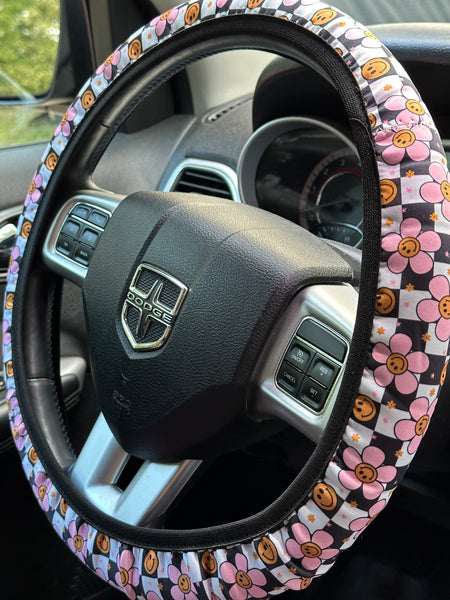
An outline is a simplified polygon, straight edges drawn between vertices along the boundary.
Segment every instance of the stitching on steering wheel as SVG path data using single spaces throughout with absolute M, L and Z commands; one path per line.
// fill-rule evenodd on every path
M 313 0 L 219 0 L 185 3 L 150 21 L 117 49 L 85 84 L 66 113 L 44 153 L 27 194 L 8 273 L 3 324 L 4 364 L 11 428 L 22 463 L 36 497 L 58 534 L 75 554 L 98 575 L 133 598 L 144 595 L 148 600 L 213 598 L 238 600 L 278 593 L 284 589 L 304 590 L 313 578 L 328 571 L 341 551 L 349 547 L 384 507 L 415 454 L 435 408 L 438 391 L 446 376 L 450 320 L 443 304 L 450 299 L 448 244 L 450 225 L 450 183 L 445 154 L 429 113 L 401 66 L 370 32 L 340 11 Z M 29 230 L 21 227 L 32 222 L 59 158 L 76 127 L 109 84 L 162 39 L 205 20 L 234 14 L 253 13 L 292 20 L 326 41 L 340 55 L 354 75 L 364 97 L 372 129 L 381 187 L 382 247 L 375 318 L 372 325 L 371 346 L 351 416 L 337 450 L 323 477 L 318 480 L 306 502 L 275 530 L 253 540 L 230 547 L 187 552 L 156 552 L 150 548 L 135 547 L 108 536 L 85 521 L 68 505 L 46 473 L 23 423 L 12 367 L 12 354 L 17 341 L 11 340 L 12 304 Z

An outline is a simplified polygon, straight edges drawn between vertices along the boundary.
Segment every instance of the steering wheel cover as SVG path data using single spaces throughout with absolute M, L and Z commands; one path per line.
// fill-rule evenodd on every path
M 216 2 L 203 1 L 180 5 L 139 30 L 112 54 L 80 91 L 46 149 L 26 197 L 8 275 L 4 311 L 4 364 L 11 429 L 27 476 L 40 505 L 57 532 L 73 552 L 97 574 L 133 598 L 189 600 L 212 596 L 241 600 L 307 587 L 311 579 L 328 571 L 341 551 L 351 546 L 360 533 L 384 507 L 408 467 L 427 428 L 446 371 L 450 331 L 443 305 L 449 293 L 449 261 L 446 251 L 450 227 L 446 196 L 449 179 L 444 151 L 428 111 L 400 65 L 373 35 L 344 13 L 315 0 L 247 0 L 220 0 Z M 377 311 L 373 319 L 370 347 L 354 408 L 328 467 L 315 482 L 306 500 L 276 527 L 264 534 L 227 547 L 208 547 L 193 551 L 155 551 L 150 547 L 132 545 L 108 535 L 85 520 L 64 500 L 54 482 L 49 478 L 24 424 L 12 366 L 14 352 L 13 301 L 28 235 L 55 168 L 77 126 L 111 82 L 156 45 L 184 29 L 213 18 L 229 16 L 250 13 L 288 19 L 320 37 L 337 52 L 354 75 L 364 100 L 372 133 L 382 195 L 381 210 L 381 258 L 378 269 Z M 406 369 L 397 376 L 388 360 L 406 358 Z M 416 243 L 420 249 L 410 259 L 401 244 Z M 361 464 L 372 473 L 364 484 Z

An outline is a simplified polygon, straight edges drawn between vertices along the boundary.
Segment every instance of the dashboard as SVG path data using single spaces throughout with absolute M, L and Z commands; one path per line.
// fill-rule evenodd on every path
M 360 249 L 363 238 L 363 197 L 361 169 L 344 109 L 331 83 L 307 67 L 281 58 L 275 58 L 262 72 L 251 96 L 240 98 L 218 107 L 197 119 L 180 143 L 159 183 L 159 189 L 177 190 L 187 168 L 192 167 L 194 172 L 217 178 L 230 189 L 230 198 L 260 207 L 290 220 L 320 237 Z M 442 97 L 440 80 L 450 75 L 450 68 L 443 48 L 447 48 L 450 25 L 404 24 L 394 27 L 383 25 L 373 27 L 373 31 L 388 45 L 405 66 L 431 111 L 449 154 L 450 120 L 447 101 Z M 423 52 L 418 53 L 409 43 L 409 39 L 419 39 Z M 207 193 L 221 195 L 220 186 L 209 188 L 207 183 Z

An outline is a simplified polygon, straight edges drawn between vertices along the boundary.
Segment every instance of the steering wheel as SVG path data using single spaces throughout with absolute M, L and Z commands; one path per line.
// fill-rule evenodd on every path
M 420 95 L 392 55 L 370 32 L 341 11 L 314 0 L 198 0 L 175 7 L 129 37 L 81 88 L 45 151 L 26 198 L 9 269 L 4 310 L 4 362 L 11 427 L 26 476 L 50 523 L 72 552 L 92 570 L 132 598 L 187 600 L 211 598 L 242 600 L 306 588 L 312 579 L 326 572 L 383 508 L 407 469 L 427 428 L 447 369 L 450 306 L 448 246 L 450 185 L 442 143 Z M 365 224 L 360 287 L 356 292 L 352 267 L 336 249 L 289 222 L 251 206 L 195 195 L 139 191 L 123 199 L 95 186 L 91 176 L 106 147 L 129 114 L 164 82 L 196 59 L 236 47 L 269 50 L 311 66 L 333 83 L 344 105 L 362 164 Z M 204 460 L 266 434 L 280 420 L 294 426 L 317 443 L 314 451 L 291 486 L 271 505 L 247 519 L 199 530 L 164 529 L 164 516 Z M 60 406 L 58 314 L 61 280 L 77 282 L 83 289 L 92 373 L 101 413 L 79 453 L 72 448 Z M 125 485 L 117 482 L 131 456 L 141 464 Z

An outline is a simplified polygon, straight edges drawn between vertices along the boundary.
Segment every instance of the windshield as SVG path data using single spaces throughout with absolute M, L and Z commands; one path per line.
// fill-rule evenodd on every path
M 388 23 L 413 22 L 450 22 L 450 0 L 329 0 L 329 4 L 339 8 L 364 24 L 369 26 L 377 24 Z M 160 12 L 164 12 L 176 4 L 178 4 L 178 0 L 155 0 L 153 3 Z M 321 0 L 325 2 L 328 0 Z
M 415 22 L 443 22 L 450 21 L 450 4 L 449 0 L 339 0 L 331 0 L 330 4 L 334 5 L 366 25 L 372 25 L 384 23 Z

